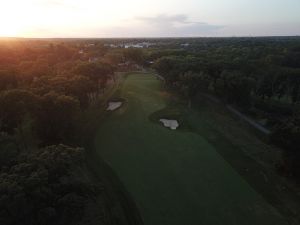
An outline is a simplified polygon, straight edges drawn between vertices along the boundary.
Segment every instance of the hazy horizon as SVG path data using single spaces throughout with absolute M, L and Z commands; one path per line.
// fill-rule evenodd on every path
M 251 0 L 185 0 L 166 0 L 162 2 L 157 0 L 147 1 L 129 0 L 125 1 L 117 0 L 106 2 L 91 0 L 12 0 L 1 3 L 2 12 L 0 16 L 0 37 L 49 38 L 126 38 L 189 37 L 240 37 L 263 36 L 300 36 L 300 2 L 295 0 Z
M 71 37 L 62 37 L 64 36 L 58 37 L 36 37 L 6 36 L 0 36 L 0 39 L 29 39 L 45 40 L 50 39 L 48 40 L 54 39 L 52 40 L 59 39 L 87 39 L 187 39 L 216 38 L 221 38 L 219 39 L 226 38 L 273 38 L 271 37 L 277 38 L 275 37 L 282 38 L 288 37 L 295 38 L 300 38 L 300 35 L 264 35 L 258 36 L 260 35 L 254 36 L 250 35 L 248 36 L 176 36 L 172 37 L 172 36 L 167 37 L 161 36 L 148 37 L 146 36 L 141 36 L 129 37 L 131 36 L 125 37 L 112 37 L 114 36 L 108 37 L 75 37 L 77 36 Z

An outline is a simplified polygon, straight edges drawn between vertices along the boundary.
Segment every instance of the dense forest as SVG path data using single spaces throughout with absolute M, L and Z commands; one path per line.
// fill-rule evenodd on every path
M 86 169 L 86 158 L 94 122 L 87 118 L 87 114 L 93 109 L 103 107 L 103 96 L 107 90 L 117 82 L 119 72 L 138 70 L 155 70 L 164 79 L 165 87 L 187 99 L 190 107 L 197 103 L 197 95 L 204 93 L 214 96 L 256 120 L 272 131 L 270 141 L 284 150 L 283 161 L 277 168 L 285 176 L 300 177 L 300 147 L 300 39 L 296 37 L 271 38 L 212 38 L 170 39 L 106 39 L 92 40 L 70 39 L 4 39 L 0 41 L 0 224 L 12 225 L 23 224 L 73 224 L 81 220 L 88 202 L 100 195 L 103 187 L 87 180 L 78 178 L 73 171 Z M 145 46 L 136 46 L 140 43 L 150 43 Z M 130 42 L 129 47 L 123 47 Z
M 0 224 L 74 224 L 82 219 L 85 207 L 101 193 L 102 187 L 87 179 L 84 180 L 73 171 L 80 170 L 86 170 L 86 153 L 94 121 L 85 118 L 92 106 L 101 105 L 100 98 L 107 87 L 115 82 L 115 64 L 126 57 L 130 59 L 136 55 L 126 51 L 112 54 L 100 44 L 94 45 L 84 41 L 57 41 L 17 40 L 1 40 L 0 47 L 0 202 Z

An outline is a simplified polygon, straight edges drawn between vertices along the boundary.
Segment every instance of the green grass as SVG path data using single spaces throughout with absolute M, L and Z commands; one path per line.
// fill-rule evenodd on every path
M 287 224 L 281 214 L 250 186 L 247 182 L 219 153 L 217 148 L 223 148 L 213 142 L 220 134 L 214 133 L 207 125 L 205 117 L 197 116 L 195 112 L 190 113 L 181 106 L 176 109 L 176 104 L 168 105 L 171 97 L 163 91 L 162 84 L 153 75 L 139 74 L 133 74 L 128 76 L 121 88 L 118 97 L 126 99 L 126 107 L 122 110 L 116 111 L 107 115 L 96 135 L 95 143 L 98 154 L 106 160 L 115 171 L 127 189 L 135 199 L 146 225 L 236 225 L 251 225 L 255 224 L 266 225 L 275 225 Z M 161 116 L 169 116 L 179 119 L 185 128 L 174 131 L 167 129 L 155 121 Z M 224 148 L 233 148 L 228 143 Z M 199 127 L 194 131 L 189 127 Z

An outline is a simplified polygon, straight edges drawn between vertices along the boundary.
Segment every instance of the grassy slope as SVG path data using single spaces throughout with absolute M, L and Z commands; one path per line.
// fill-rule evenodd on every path
M 128 76 L 123 86 L 120 97 L 126 98 L 127 102 L 124 108 L 109 115 L 99 129 L 95 142 L 100 154 L 111 166 L 116 172 L 126 187 L 135 199 L 147 225 L 174 224 L 198 224 L 212 225 L 223 224 L 233 225 L 254 224 L 274 224 L 278 225 L 286 223 L 277 211 L 262 198 L 218 153 L 213 144 L 200 135 L 186 130 L 178 131 L 172 131 L 150 121 L 149 116 L 153 113 L 165 107 L 168 97 L 163 93 L 160 82 L 150 75 L 135 75 Z M 202 123 L 203 117 L 194 117 L 194 121 L 197 125 Z

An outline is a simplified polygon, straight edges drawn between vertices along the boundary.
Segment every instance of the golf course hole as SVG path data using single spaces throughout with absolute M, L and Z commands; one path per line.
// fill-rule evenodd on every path
M 179 124 L 177 120 L 176 120 L 160 119 L 159 121 L 163 123 L 164 126 L 171 129 L 172 130 L 176 130 L 179 126 Z

